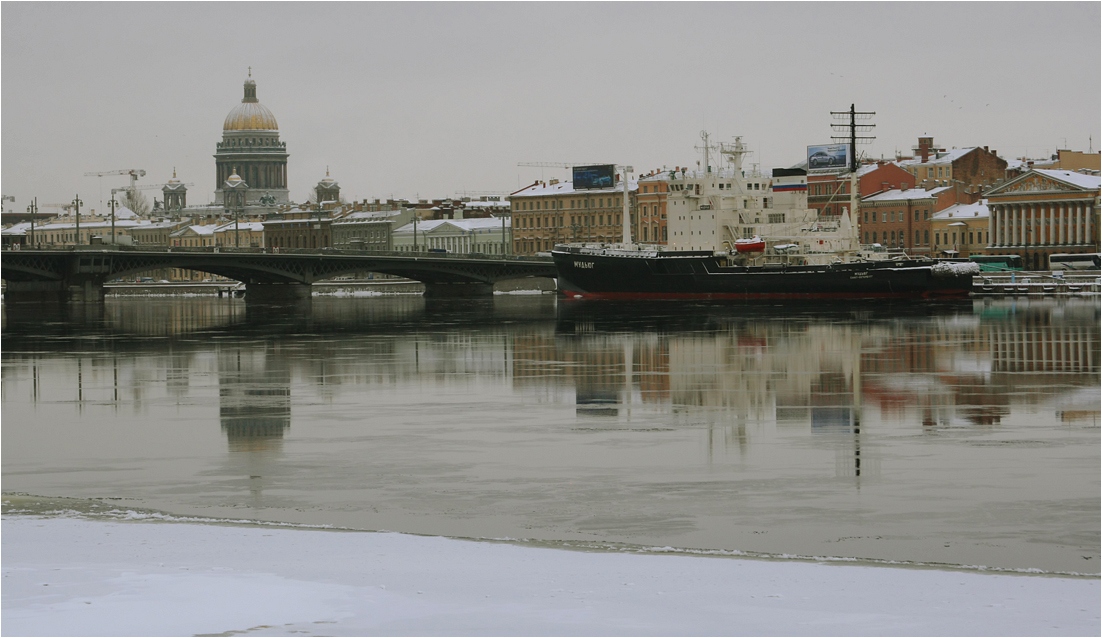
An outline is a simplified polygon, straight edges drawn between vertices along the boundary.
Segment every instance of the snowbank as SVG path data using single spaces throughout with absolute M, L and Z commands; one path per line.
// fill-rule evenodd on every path
M 423 635 L 1099 635 L 1099 580 L 683 556 L 577 552 L 557 549 L 411 535 L 167 523 L 107 522 L 77 519 L 4 516 L 3 523 L 3 635 L 143 635 L 232 634 Z

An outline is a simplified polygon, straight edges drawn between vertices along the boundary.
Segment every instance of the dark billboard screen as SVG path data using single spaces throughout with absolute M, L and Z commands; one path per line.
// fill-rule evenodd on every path
M 573 167 L 573 185 L 575 190 L 586 189 L 595 189 L 612 188 L 615 183 L 615 165 L 594 165 L 592 166 L 577 166 Z

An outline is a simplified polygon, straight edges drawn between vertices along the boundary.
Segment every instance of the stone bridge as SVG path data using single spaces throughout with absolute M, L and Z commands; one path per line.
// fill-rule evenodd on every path
M 203 248 L 137 249 L 91 246 L 66 249 L 4 250 L 0 256 L 6 301 L 102 301 L 106 281 L 167 268 L 178 268 L 205 272 L 243 282 L 246 287 L 246 297 L 254 301 L 280 301 L 309 297 L 312 283 L 350 273 L 369 272 L 399 276 L 423 282 L 426 296 L 459 297 L 490 295 L 495 282 L 513 279 L 557 276 L 551 259 L 519 257 L 496 257 L 426 253 L 390 253 L 332 250 L 285 250 L 278 252 L 261 249 Z

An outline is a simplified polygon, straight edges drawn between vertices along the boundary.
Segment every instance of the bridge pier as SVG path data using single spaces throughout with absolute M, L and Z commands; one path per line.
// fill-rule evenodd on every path
M 297 303 L 311 299 L 311 285 L 300 283 L 246 283 L 245 297 L 248 302 L 259 303 L 284 304 L 293 302 Z
M 425 290 L 423 296 L 427 298 L 458 298 L 489 297 L 493 296 L 493 285 L 489 283 L 477 282 L 459 282 L 437 283 L 424 282 Z
M 100 303 L 104 302 L 105 290 L 102 281 L 91 279 L 74 280 L 70 279 L 58 281 L 7 281 L 4 297 L 6 303 L 22 303 L 26 302 L 37 303 Z

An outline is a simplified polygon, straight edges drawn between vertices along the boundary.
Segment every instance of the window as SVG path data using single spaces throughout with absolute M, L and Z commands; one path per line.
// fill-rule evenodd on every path
M 924 245 L 928 245 L 929 243 L 929 231 L 927 230 L 925 231 L 924 232 Z
M 920 231 L 916 230 L 915 233 L 914 245 L 919 245 L 920 243 Z

